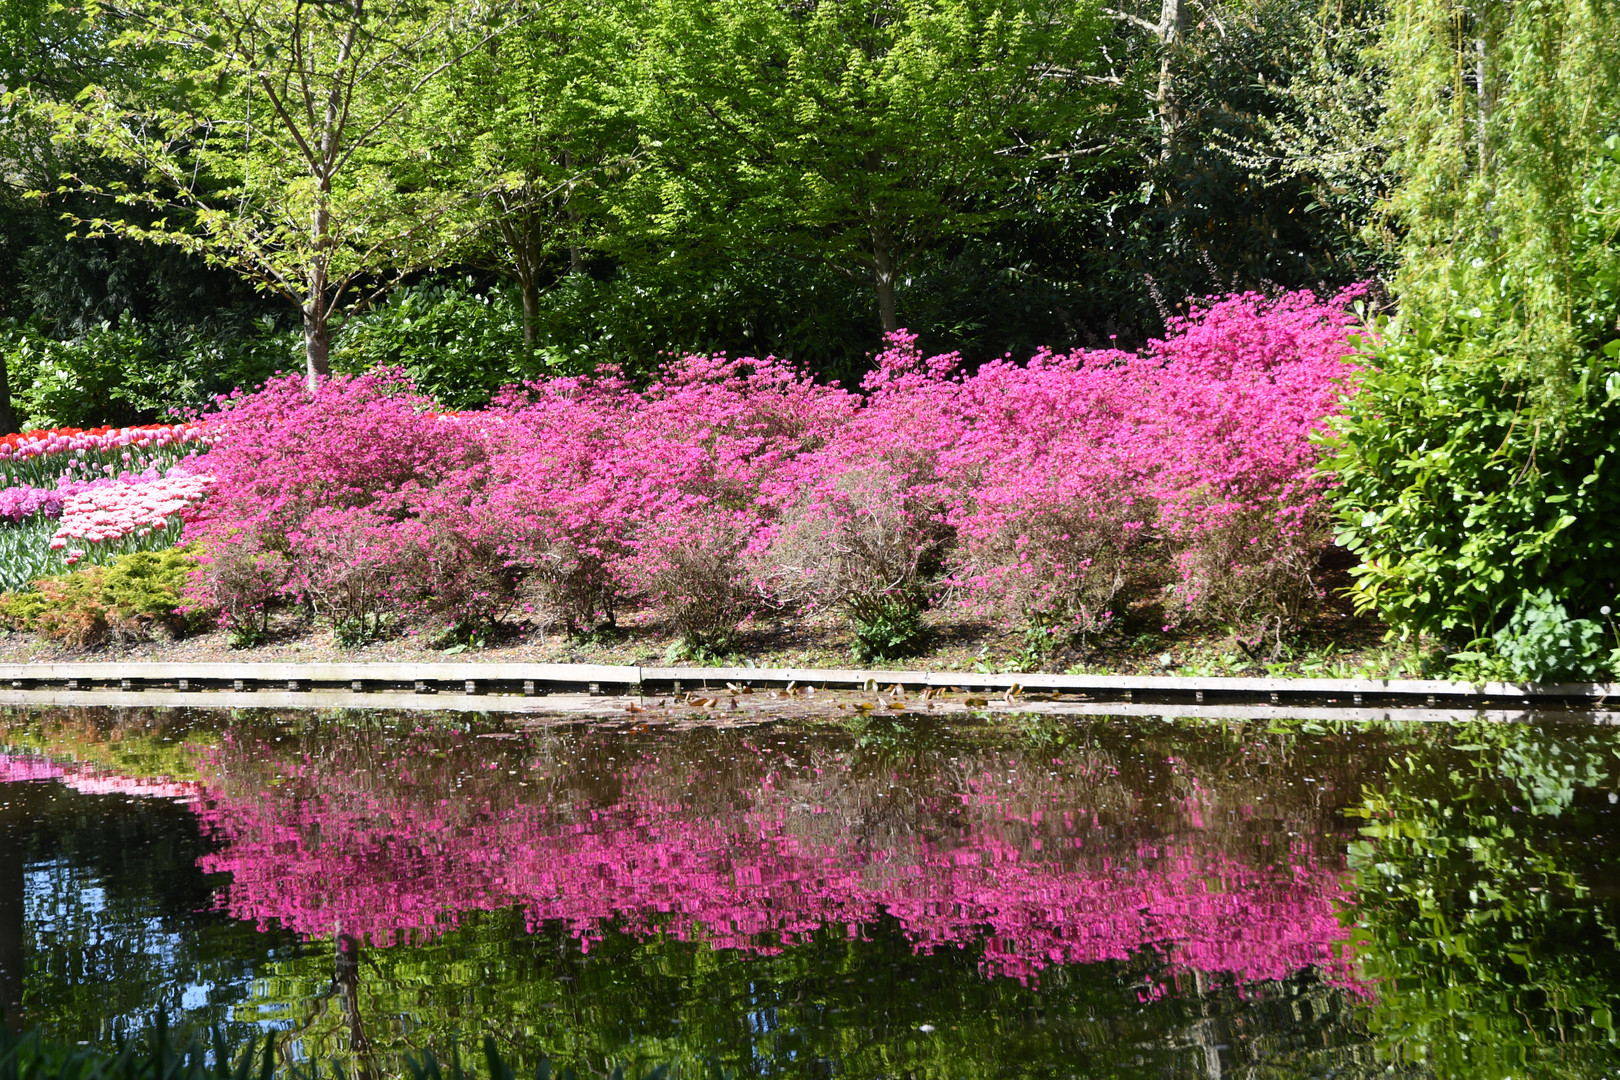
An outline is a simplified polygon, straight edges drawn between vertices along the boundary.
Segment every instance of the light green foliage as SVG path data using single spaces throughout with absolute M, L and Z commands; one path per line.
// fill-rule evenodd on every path
M 1337 475 L 1338 538 L 1357 554 L 1355 599 L 1405 633 L 1429 633 L 1451 644 L 1516 657 L 1508 674 L 1534 678 L 1570 665 L 1587 666 L 1590 656 L 1558 661 L 1533 646 L 1506 648 L 1513 616 L 1527 597 L 1544 594 L 1574 620 L 1598 620 L 1604 607 L 1620 608 L 1620 536 L 1614 529 L 1620 507 L 1620 341 L 1590 360 L 1567 395 L 1562 427 L 1531 407 L 1540 383 L 1516 374 L 1499 335 L 1517 336 L 1517 328 L 1483 315 L 1388 332 L 1369 359 L 1377 366 L 1364 372 L 1326 464 Z
M 1340 539 L 1360 556 L 1356 598 L 1405 633 L 1424 632 L 1470 649 L 1461 657 L 1475 674 L 1543 678 L 1600 673 L 1613 665 L 1599 633 L 1602 609 L 1620 606 L 1620 561 L 1613 524 L 1620 516 L 1614 458 L 1620 427 L 1620 53 L 1620 15 L 1609 5 L 1578 0 L 1463 5 L 1449 0 L 1395 0 L 1379 53 L 1390 77 L 1384 128 L 1400 178 L 1388 207 L 1402 231 L 1401 315 L 1368 340 L 1367 371 L 1341 422 L 1331 467 L 1339 476 Z
M 632 88 L 633 60 L 646 12 L 632 1 L 557 0 L 528 10 L 525 21 L 474 54 L 428 89 L 430 106 L 472 136 L 461 149 L 461 169 L 484 185 L 484 225 L 474 255 L 516 282 L 522 305 L 523 342 L 532 350 L 539 334 L 541 294 L 564 278 L 583 274 L 594 249 L 618 247 L 624 223 L 615 218 L 614 189 L 637 165 L 643 147 L 635 132 Z
M 50 123 L 61 141 L 76 141 L 140 177 L 130 183 L 67 175 L 61 190 L 106 196 L 120 209 L 81 220 L 89 236 L 115 235 L 178 248 L 252 280 L 258 288 L 296 304 L 302 313 L 309 377 L 326 370 L 332 314 L 360 306 L 400 276 L 444 256 L 466 232 L 469 209 L 480 191 L 467 177 L 445 176 L 459 131 L 439 129 L 416 98 L 423 87 L 494 36 L 506 10 L 445 0 L 310 5 L 297 0 L 236 0 L 200 6 L 184 0 L 139 0 L 116 10 L 92 6 L 86 14 L 117 68 L 140 72 L 140 85 L 93 83 L 70 101 L 26 90 L 19 98 L 34 119 Z
M 1479 0 L 1392 0 L 1380 57 L 1390 76 L 1384 129 L 1400 179 L 1389 208 L 1405 236 L 1397 285 L 1407 317 L 1431 322 L 1503 301 L 1500 355 L 1515 373 L 1532 376 L 1531 399 L 1556 400 L 1579 381 L 1592 349 L 1613 337 L 1613 281 L 1620 264 L 1615 240 L 1620 179 L 1613 138 L 1620 129 L 1620 9 L 1594 0 Z
M 0 595 L 0 617 L 14 626 L 77 646 L 92 644 L 113 636 L 128 639 L 148 638 L 156 628 L 174 635 L 186 631 L 196 620 L 195 614 L 182 614 L 177 610 L 186 604 L 185 587 L 199 562 L 193 549 L 169 547 L 158 551 L 138 551 L 118 556 L 106 564 L 88 567 L 62 576 L 35 580 L 31 590 Z
M 57 527 L 56 520 L 37 515 L 17 524 L 0 527 L 0 590 L 19 590 L 28 588 L 34 580 L 64 570 L 63 552 L 50 550 L 49 542 Z
M 660 2 L 638 84 L 645 121 L 659 135 L 634 183 L 659 228 L 669 235 L 695 234 L 740 251 L 783 247 L 871 285 L 883 328 L 896 327 L 895 285 L 919 253 L 942 237 L 972 234 L 1005 214 L 1032 159 L 1069 135 L 1068 108 L 1084 98 L 1084 76 L 1101 63 L 1097 13 L 1088 7 L 1030 2 L 861 2 L 790 7 L 762 0 Z
M 66 562 L 69 548 L 52 550 L 49 545 L 58 524 L 56 520 L 37 515 L 17 524 L 0 527 L 0 592 L 29 590 L 37 579 L 69 573 L 73 564 Z M 141 533 L 130 533 L 119 539 L 83 544 L 84 555 L 77 563 L 81 569 L 115 560 L 132 553 L 165 552 L 179 542 L 182 531 L 182 522 L 176 516 L 164 527 Z

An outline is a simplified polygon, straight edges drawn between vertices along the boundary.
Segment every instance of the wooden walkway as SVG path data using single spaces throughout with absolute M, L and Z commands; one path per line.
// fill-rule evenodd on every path
M 298 695 L 327 694 L 427 697 L 440 694 L 461 697 L 640 697 L 742 688 L 814 687 L 825 690 L 887 691 L 898 685 L 908 694 L 925 690 L 1066 699 L 1072 704 L 1091 703 L 1506 709 L 1542 708 L 1620 709 L 1620 684 L 1476 684 L 1438 680 L 1209 678 L 1047 674 L 989 674 L 955 671 L 685 667 L 456 662 L 400 663 L 224 663 L 54 662 L 0 665 L 0 703 L 62 702 L 62 694 L 113 704 L 111 690 L 123 701 L 136 694 L 147 703 L 225 704 L 204 700 L 222 692 L 268 707 L 304 703 Z

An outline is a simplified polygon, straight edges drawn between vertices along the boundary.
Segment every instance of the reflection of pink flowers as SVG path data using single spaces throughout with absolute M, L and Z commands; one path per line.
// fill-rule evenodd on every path
M 115 794 L 136 797 L 149 797 L 175 799 L 194 799 L 202 793 L 202 785 L 195 781 L 176 781 L 163 778 L 128 777 L 81 763 L 60 764 L 41 756 L 0 754 L 0 783 L 55 780 L 80 793 L 91 795 Z
M 1090 813 L 1071 806 L 1019 807 L 1019 789 L 977 784 L 917 808 L 918 828 L 873 832 L 852 815 L 816 804 L 827 777 L 797 786 L 776 772 L 737 796 L 737 810 L 722 814 L 669 802 L 631 775 L 621 777 L 626 795 L 610 805 L 556 811 L 543 801 L 496 806 L 432 785 L 412 786 L 418 767 L 401 761 L 398 775 L 337 776 L 309 764 L 291 764 L 290 783 L 269 790 L 225 781 L 194 806 L 206 830 L 224 843 L 200 865 L 233 876 L 221 905 L 238 918 L 277 923 L 314 938 L 340 929 L 382 942 L 436 935 L 462 912 L 521 905 L 532 924 L 563 919 L 588 948 L 609 921 L 636 932 L 657 929 L 724 947 L 773 952 L 829 924 L 853 934 L 887 912 L 920 950 L 984 942 L 986 970 L 1027 980 L 1049 965 L 1119 960 L 1149 946 L 1163 950 L 1173 969 L 1226 973 L 1240 980 L 1276 979 L 1313 964 L 1341 982 L 1350 979 L 1336 907 L 1343 897 L 1342 862 L 1300 840 L 1280 865 L 1259 865 L 1223 847 L 1223 834 L 1195 827 L 1157 840 L 1118 839 Z M 213 765 L 222 779 L 241 770 L 222 758 Z
M 20 755 L 0 754 L 0 783 L 13 782 L 26 782 L 56 779 L 63 775 L 62 767 L 43 757 L 31 755 Z

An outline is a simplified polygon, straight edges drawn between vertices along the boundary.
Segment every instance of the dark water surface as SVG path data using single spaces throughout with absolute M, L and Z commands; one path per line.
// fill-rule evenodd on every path
M 589 726 L 524 731 L 458 715 L 216 713 L 199 710 L 19 709 L 0 712 L 0 999 L 13 1017 L 71 1040 L 110 1041 L 162 1008 L 182 1023 L 277 1031 L 288 1059 L 342 1059 L 376 1077 L 398 1074 L 401 1050 L 474 1048 L 490 1033 L 514 1061 L 554 1060 L 600 1074 L 612 1063 L 677 1065 L 683 1075 L 826 1077 L 1620 1076 L 1615 1019 L 1620 991 L 1620 730 L 1588 723 L 1391 725 L 1048 718 L 974 725 L 895 717 L 708 731 Z

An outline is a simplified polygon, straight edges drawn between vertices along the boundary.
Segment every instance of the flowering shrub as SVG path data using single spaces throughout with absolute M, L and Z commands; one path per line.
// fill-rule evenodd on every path
M 220 547 L 197 590 L 200 600 L 259 619 L 272 597 L 311 602 L 338 625 L 375 626 L 390 616 L 465 628 L 500 620 L 518 604 L 576 634 L 611 624 L 623 603 L 649 602 L 689 645 L 714 645 L 763 608 L 806 604 L 844 613 L 864 659 L 898 655 L 917 644 L 924 610 L 944 596 L 1068 642 L 1109 626 L 1129 598 L 1169 591 L 1170 606 L 1191 617 L 1270 626 L 1299 616 L 1319 594 L 1311 575 L 1322 540 L 1322 493 L 1311 432 L 1339 407 L 1353 290 L 1324 302 L 1306 291 L 1268 299 L 1251 293 L 1207 302 L 1142 352 L 1040 353 L 1024 366 L 1002 361 L 965 373 L 956 355 L 924 357 L 911 334 L 893 334 L 859 393 L 821 384 L 773 359 L 690 356 L 672 360 L 654 384 L 638 390 L 611 371 L 508 388 L 482 413 L 443 415 L 395 372 L 328 379 L 312 394 L 293 376 L 227 399 L 208 421 L 213 494 L 192 512 L 186 535 Z

